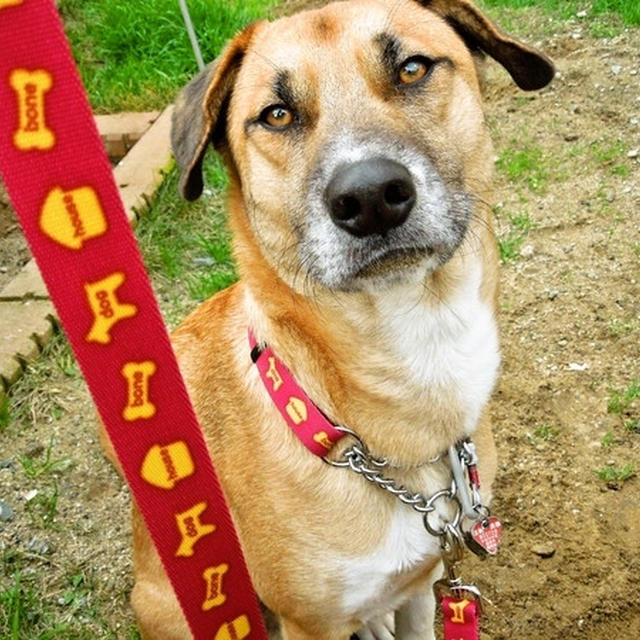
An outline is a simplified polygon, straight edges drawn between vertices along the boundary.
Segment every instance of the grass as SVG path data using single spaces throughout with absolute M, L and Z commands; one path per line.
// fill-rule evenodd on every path
M 516 261 L 520 258 L 520 251 L 525 240 L 529 232 L 536 228 L 537 224 L 533 220 L 527 211 L 522 213 L 514 213 L 508 215 L 510 225 L 508 230 L 499 234 L 498 243 L 499 253 L 500 259 L 503 264 Z M 499 218 L 501 214 L 501 206 L 494 208 L 495 215 Z
M 59 6 L 79 69 L 94 110 L 101 112 L 156 109 L 164 108 L 181 86 L 198 71 L 177 0 L 156 0 L 152 3 L 115 0 L 60 0 Z M 228 39 L 243 26 L 264 16 L 266 11 L 275 4 L 275 0 L 245 0 L 234 2 L 223 0 L 189 0 L 189 7 L 205 61 L 214 59 Z
M 133 625 L 124 625 L 120 628 L 109 628 L 101 618 L 94 602 L 97 580 L 91 573 L 73 568 L 61 577 L 59 583 L 51 586 L 55 588 L 54 596 L 43 597 L 41 590 L 41 578 L 29 565 L 30 560 L 27 556 L 11 552 L 2 555 L 1 569 L 7 579 L 5 588 L 0 589 L 0 637 L 5 640 L 95 640 L 98 636 L 103 640 L 139 640 L 139 634 Z M 86 630 L 86 620 L 94 622 L 94 630 Z M 96 635 L 95 628 L 99 629 L 100 636 Z
M 624 319 L 612 318 L 607 325 L 607 331 L 608 335 L 615 338 L 624 337 L 632 334 L 640 328 L 640 317 L 636 318 Z
M 496 165 L 506 176 L 511 181 L 525 187 L 537 195 L 541 195 L 546 191 L 548 178 L 550 173 L 549 162 L 540 148 L 531 146 L 524 146 L 520 143 L 514 141 L 512 145 L 503 150 Z
M 616 441 L 614 432 L 610 430 L 605 433 L 606 434 L 602 437 L 601 444 L 602 449 L 608 449 L 613 447 Z
M 619 467 L 610 464 L 596 471 L 598 477 L 605 482 L 624 482 L 636 476 L 637 473 L 634 464 L 626 464 Z
M 63 334 L 58 332 L 44 348 L 41 358 L 27 367 L 26 374 L 16 382 L 9 392 L 9 402 L 6 412 L 9 417 L 4 431 L 14 434 L 19 430 L 33 426 L 38 422 L 53 423 L 65 408 L 65 399 L 61 397 L 57 387 L 50 382 L 55 376 L 55 372 L 60 369 L 59 363 L 63 361 L 69 363 L 73 357 L 69 346 Z M 73 368 L 79 387 L 82 383 L 77 368 Z
M 173 326 L 200 302 L 233 283 L 237 278 L 231 254 L 228 231 L 226 225 L 224 194 L 228 180 L 218 156 L 207 157 L 204 165 L 206 189 L 202 198 L 191 205 L 177 196 L 178 171 L 171 169 L 154 197 L 151 206 L 143 214 L 137 228 L 136 233 L 164 315 L 169 325 Z
M 499 253 L 500 259 L 503 264 L 516 261 L 520 256 L 520 250 L 525 239 L 522 234 L 510 232 L 505 236 L 499 238 L 498 243 Z
M 585 18 L 591 18 L 595 16 L 605 16 L 614 15 L 619 18 L 624 25 L 633 26 L 640 26 L 640 3 L 632 0 L 593 0 L 587 3 L 583 0 L 481 0 L 480 4 L 489 9 L 494 8 L 522 9 L 532 7 L 536 7 L 547 13 L 554 14 L 564 20 L 575 16 L 579 11 L 586 11 Z
M 20 462 L 27 477 L 34 480 L 44 474 L 62 472 L 66 470 L 71 466 L 72 462 L 69 458 L 65 458 L 57 460 L 52 460 L 52 453 L 54 441 L 52 438 L 45 452 L 45 459 L 41 462 L 32 457 L 25 456 L 21 458 Z
M 59 490 L 58 483 L 54 481 L 51 485 L 42 490 L 38 491 L 31 499 L 26 501 L 26 511 L 30 514 L 32 526 L 41 529 L 57 528 L 55 520 L 58 510 L 58 504 Z
M 531 432 L 526 434 L 526 439 L 533 444 L 536 444 L 541 441 L 545 441 L 546 442 L 555 440 L 561 433 L 561 430 L 557 427 L 548 424 L 544 424 L 537 427 Z
M 631 409 L 632 405 L 636 399 L 640 398 L 640 382 L 638 379 L 634 379 L 626 388 L 621 391 L 615 390 L 611 390 L 610 398 L 607 407 L 607 412 L 619 415 L 625 414 Z
M 630 174 L 630 169 L 629 165 L 626 161 L 626 145 L 620 140 L 607 141 L 597 142 L 590 146 L 590 151 L 594 159 L 598 165 L 604 167 L 613 175 L 625 178 Z
M 0 391 L 0 433 L 6 429 L 9 425 L 11 420 L 10 405 L 9 396 L 4 394 L 4 392 Z

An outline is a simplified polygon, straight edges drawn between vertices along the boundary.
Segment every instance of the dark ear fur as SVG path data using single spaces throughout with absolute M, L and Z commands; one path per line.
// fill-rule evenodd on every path
M 171 137 L 174 156 L 181 171 L 179 186 L 183 196 L 188 200 L 196 200 L 203 190 L 202 163 L 208 143 L 212 141 L 216 146 L 223 141 L 226 110 L 240 65 L 257 25 L 253 23 L 229 42 L 218 58 L 211 63 L 184 88 L 178 97 L 173 114 Z
M 471 50 L 480 49 L 499 62 L 505 67 L 519 87 L 525 90 L 535 90 L 544 87 L 553 79 L 555 71 L 552 61 L 542 53 L 504 34 L 477 8 L 467 0 L 416 0 L 423 6 L 433 11 L 442 17 L 459 33 Z

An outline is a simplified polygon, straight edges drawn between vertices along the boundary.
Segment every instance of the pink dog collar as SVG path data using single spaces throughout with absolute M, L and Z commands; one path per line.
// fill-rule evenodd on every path
M 337 429 L 316 406 L 298 384 L 289 370 L 280 360 L 268 345 L 262 346 L 258 345 L 253 333 L 249 330 L 249 343 L 251 347 L 251 358 L 257 367 L 265 387 L 274 403 L 290 428 L 308 450 L 320 457 L 324 457 L 338 440 L 343 437 L 344 433 Z

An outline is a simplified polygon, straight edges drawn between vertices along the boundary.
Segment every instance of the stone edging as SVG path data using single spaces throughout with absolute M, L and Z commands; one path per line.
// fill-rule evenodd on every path
M 27 363 L 32 362 L 51 338 L 57 321 L 54 307 L 51 302 L 35 261 L 32 259 L 0 292 L 0 400 L 11 384 L 20 377 Z M 129 219 L 134 226 L 139 210 L 145 206 L 162 181 L 162 172 L 171 162 L 170 139 L 169 133 L 173 106 L 168 106 L 114 169 L 114 176 Z M 148 120 L 150 114 L 143 114 Z

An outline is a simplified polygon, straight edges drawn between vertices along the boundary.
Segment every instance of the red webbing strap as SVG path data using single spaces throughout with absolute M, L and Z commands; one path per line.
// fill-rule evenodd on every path
M 441 601 L 444 623 L 444 636 L 445 640 L 479 640 L 479 610 L 477 601 L 465 599 L 460 599 L 449 596 L 444 596 Z
M 218 640 L 267 637 L 229 511 L 183 382 L 129 224 L 54 5 L 53 0 L 0 0 L 0 170 L 30 245 L 130 485 L 196 639 Z

